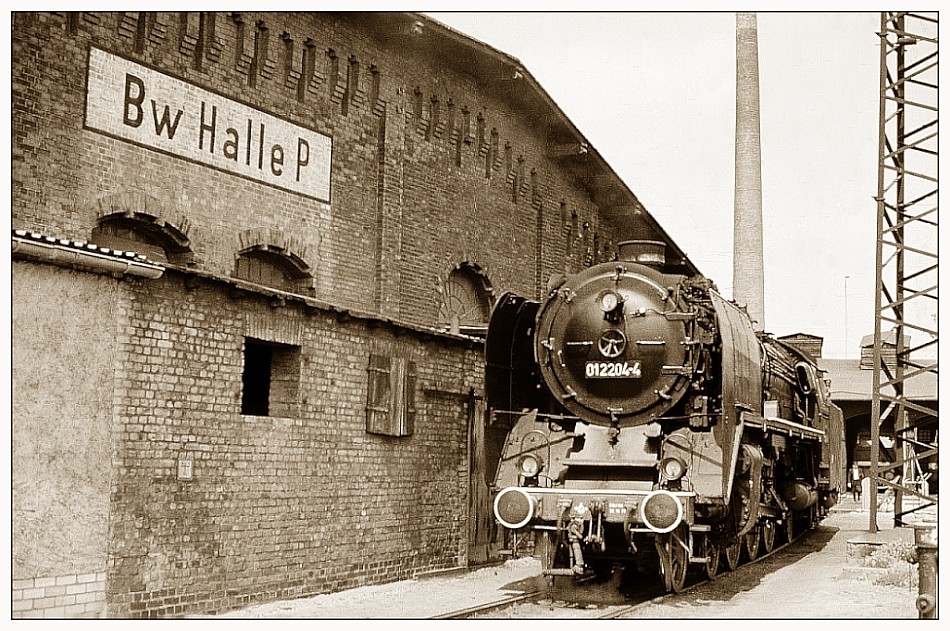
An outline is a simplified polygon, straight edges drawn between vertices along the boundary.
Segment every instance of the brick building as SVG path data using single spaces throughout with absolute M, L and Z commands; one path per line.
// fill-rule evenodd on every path
M 481 406 L 483 361 L 480 339 L 494 297 L 506 289 L 538 297 L 550 276 L 612 257 L 618 240 L 640 238 L 667 241 L 667 259 L 690 271 L 693 266 L 517 60 L 415 13 L 14 13 L 12 26 L 13 614 L 17 617 L 166 617 L 223 611 L 253 602 L 315 594 L 468 564 L 486 555 L 490 526 Z

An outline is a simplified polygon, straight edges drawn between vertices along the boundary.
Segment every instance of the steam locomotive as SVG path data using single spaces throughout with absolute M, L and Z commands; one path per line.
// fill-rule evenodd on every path
M 841 410 L 830 401 L 827 386 L 810 356 L 755 329 L 746 311 L 721 296 L 708 278 L 669 273 L 663 242 L 630 241 L 619 244 L 618 260 L 594 265 L 550 284 L 547 296 L 539 303 L 510 293 L 503 295 L 493 309 L 486 340 L 486 395 L 491 427 L 505 435 L 492 488 L 494 517 L 512 540 L 530 540 L 547 576 L 605 576 L 622 566 L 660 579 L 666 592 L 683 590 L 690 566 L 714 579 L 723 564 L 730 569 L 773 549 L 779 537 L 789 541 L 824 517 L 845 483 L 844 425 Z

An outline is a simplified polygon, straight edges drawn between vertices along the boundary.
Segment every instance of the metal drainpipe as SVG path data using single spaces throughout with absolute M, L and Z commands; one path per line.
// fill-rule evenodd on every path
M 87 252 L 52 244 L 39 243 L 34 241 L 13 237 L 12 252 L 26 257 L 60 264 L 77 266 L 94 271 L 105 272 L 117 277 L 128 275 L 154 279 L 161 277 L 164 271 L 163 267 L 149 262 L 120 259 L 95 252 Z

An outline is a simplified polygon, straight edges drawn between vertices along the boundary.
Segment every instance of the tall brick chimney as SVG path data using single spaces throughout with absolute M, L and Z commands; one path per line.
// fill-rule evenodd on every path
M 756 330 L 764 330 L 764 280 L 759 102 L 759 86 L 756 15 L 752 13 L 736 13 L 736 111 L 734 215 L 733 298 L 740 306 L 744 306 L 755 323 Z

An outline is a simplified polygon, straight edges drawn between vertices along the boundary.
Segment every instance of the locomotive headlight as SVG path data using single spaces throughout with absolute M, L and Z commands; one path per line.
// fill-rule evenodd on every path
M 499 492 L 495 499 L 493 509 L 496 518 L 505 528 L 518 529 L 529 523 L 538 510 L 538 501 L 525 490 L 517 487 L 509 487 Z
M 640 520 L 650 529 L 659 533 L 665 533 L 674 530 L 681 522 L 683 518 L 683 508 L 678 498 L 670 492 L 663 490 L 657 490 L 650 493 L 640 504 Z
M 536 477 L 542 469 L 542 461 L 538 456 L 531 454 L 522 456 L 519 462 L 519 468 L 523 476 L 530 478 Z
M 605 313 L 609 313 L 615 310 L 622 301 L 622 297 L 617 292 L 610 290 L 605 290 L 599 297 L 599 306 Z
M 674 457 L 669 457 L 662 459 L 659 465 L 660 472 L 663 477 L 668 480 L 671 481 L 679 480 L 686 472 L 686 466 L 685 462 L 678 458 Z

